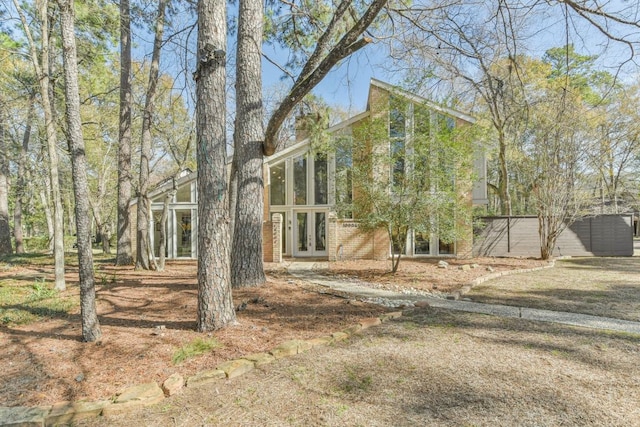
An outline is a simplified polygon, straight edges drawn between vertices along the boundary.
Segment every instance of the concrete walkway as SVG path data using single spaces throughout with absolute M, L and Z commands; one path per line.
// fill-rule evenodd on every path
M 590 328 L 640 334 L 640 322 L 629 321 L 583 314 L 502 305 L 478 303 L 469 301 L 453 300 L 418 294 L 393 292 L 388 290 L 377 289 L 346 282 L 339 282 L 321 273 L 328 268 L 328 262 L 301 262 L 295 261 L 287 268 L 290 274 L 303 280 L 330 288 L 336 291 L 345 293 L 374 302 L 386 300 L 384 305 L 393 305 L 397 306 L 420 302 L 426 302 L 433 307 L 505 317 L 547 322 Z

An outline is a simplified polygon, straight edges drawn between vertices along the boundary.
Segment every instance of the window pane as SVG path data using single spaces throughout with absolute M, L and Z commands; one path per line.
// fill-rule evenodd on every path
M 314 196 L 316 205 L 328 203 L 328 187 L 327 160 L 326 155 L 317 154 L 314 160 L 314 184 L 315 192 Z
M 350 137 L 343 137 L 337 142 L 335 155 L 336 163 L 336 199 L 338 215 L 341 218 L 352 218 L 351 206 L 353 199 L 353 185 L 352 181 L 353 157 L 353 145 Z
M 393 168 L 392 171 L 392 182 L 394 186 L 402 186 L 404 181 L 405 173 L 405 143 L 404 139 L 395 139 L 391 141 L 391 155 Z
M 391 181 L 393 186 L 400 186 L 403 184 L 405 175 L 405 141 L 406 131 L 405 127 L 406 119 L 405 114 L 406 104 L 397 99 L 391 98 L 391 108 L 389 114 L 389 126 L 390 148 L 390 152 L 392 168 L 391 173 Z
M 417 255 L 423 255 L 430 254 L 430 238 L 428 234 L 416 232 L 414 236 L 414 253 Z
M 298 157 L 293 160 L 294 176 L 294 205 L 303 205 L 307 204 L 307 160 L 306 155 Z
M 315 251 L 326 251 L 326 217 L 325 213 L 321 212 L 315 212 Z
M 271 205 L 286 205 L 286 191 L 285 168 L 285 162 L 270 168 L 270 201 Z
M 300 252 L 307 252 L 308 248 L 307 223 L 308 215 L 307 213 L 297 213 L 297 231 L 298 235 L 297 244 L 297 250 Z
M 427 138 L 430 136 L 430 132 L 431 122 L 430 124 L 431 116 L 430 111 L 426 107 L 416 104 L 414 108 L 414 133 L 417 138 Z
M 446 243 L 441 240 L 439 240 L 439 254 L 454 254 L 455 252 L 454 245 L 455 247 L 454 243 Z
M 404 138 L 406 133 L 405 130 L 405 117 L 403 112 L 398 108 L 391 108 L 389 115 L 389 136 L 392 138 Z
M 191 211 L 176 211 L 176 221 L 178 226 L 177 233 L 177 257 L 192 257 L 191 248 Z
M 176 202 L 181 203 L 187 202 L 187 203 L 192 201 L 191 198 L 191 185 L 189 184 L 178 189 L 176 193 Z

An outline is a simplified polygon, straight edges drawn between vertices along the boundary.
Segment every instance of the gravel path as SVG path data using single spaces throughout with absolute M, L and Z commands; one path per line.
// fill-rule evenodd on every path
M 445 295 L 416 290 L 406 290 L 402 292 L 396 292 L 347 281 L 337 281 L 321 274 L 322 269 L 326 269 L 324 263 L 312 262 L 293 262 L 288 269 L 289 273 L 303 280 L 330 288 L 335 291 L 351 295 L 365 301 L 388 307 L 413 307 L 419 302 L 426 302 L 429 306 L 453 310 L 486 314 L 502 317 L 517 318 L 536 321 L 550 322 L 568 325 L 630 333 L 640 334 L 640 322 L 575 313 L 546 310 L 495 304 L 487 304 L 461 300 L 448 300 Z

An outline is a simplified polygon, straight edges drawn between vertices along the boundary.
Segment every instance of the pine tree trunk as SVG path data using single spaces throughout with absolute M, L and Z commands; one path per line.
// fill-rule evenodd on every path
M 41 23 L 41 50 L 39 54 L 30 31 L 30 27 L 22 10 L 14 3 L 20 15 L 20 18 L 29 42 L 30 52 L 36 75 L 38 79 L 45 124 L 47 146 L 49 158 L 49 183 L 53 208 L 53 247 L 55 267 L 55 290 L 66 290 L 65 280 L 63 211 L 59 180 L 59 164 L 57 150 L 57 138 L 53 113 L 50 78 L 51 74 L 49 57 L 50 53 L 49 26 L 48 1 L 44 0 L 38 3 L 38 13 Z M 40 57 L 41 64 L 38 60 Z
M 117 246 L 116 265 L 129 265 L 133 263 L 131 241 L 130 219 L 129 205 L 131 198 L 131 125 L 132 121 L 131 110 L 132 100 L 131 77 L 131 43 L 130 4 L 129 0 L 120 0 L 120 66 L 120 102 L 119 125 L 118 162 L 118 186 L 117 209 Z
M 18 161 L 16 181 L 16 186 L 14 212 L 14 228 L 15 248 L 16 254 L 21 254 L 25 252 L 23 240 L 22 209 L 23 201 L 25 196 L 26 184 L 26 166 L 28 149 L 31 133 L 31 123 L 34 119 L 34 115 L 35 93 L 31 93 L 29 103 L 29 110 Z
M 93 342 L 101 339 L 101 331 L 97 315 L 95 299 L 95 287 L 91 238 L 91 216 L 87 178 L 85 148 L 81 126 L 76 47 L 75 42 L 73 0 L 58 0 L 60 10 L 63 50 L 67 132 L 72 164 L 72 173 L 75 202 L 75 211 L 79 269 L 82 330 L 83 341 Z
M 226 161 L 226 90 L 225 52 L 226 46 L 226 2 L 222 0 L 198 0 L 198 57 L 196 74 L 196 115 L 198 178 L 198 297 L 197 330 L 202 331 L 209 331 L 221 328 L 235 322 L 235 313 L 233 305 L 230 281 L 230 256 L 228 191 Z
M 40 190 L 40 200 L 42 204 L 46 219 L 48 234 L 49 238 L 48 247 L 51 252 L 53 249 L 54 232 L 53 229 L 53 216 L 50 203 L 47 197 L 49 187 L 50 187 L 49 181 L 47 177 L 44 177 L 44 188 Z
M 9 163 L 7 145 L 7 134 L 5 128 L 5 105 L 3 101 L 0 101 L 0 256 L 12 255 L 11 231 L 9 219 L 9 184 L 8 180 L 9 174 Z
M 263 164 L 262 141 L 264 137 L 263 121 L 261 65 L 261 55 L 263 8 L 263 0 L 240 0 L 237 53 L 236 90 L 236 113 L 234 139 L 234 163 L 236 167 L 235 214 L 231 262 L 232 276 L 232 286 L 237 287 L 254 286 L 266 282 L 263 266 L 262 235 L 264 199 Z
M 143 114 L 141 148 L 137 218 L 137 228 L 136 269 L 150 269 L 150 260 L 148 248 L 150 244 L 149 233 L 149 222 L 150 202 L 147 197 L 149 176 L 149 165 L 151 154 L 152 137 L 151 130 L 153 120 L 157 85 L 158 81 L 160 56 L 161 50 L 167 0 L 160 0 L 158 4 L 155 33 L 154 43 L 144 110 Z

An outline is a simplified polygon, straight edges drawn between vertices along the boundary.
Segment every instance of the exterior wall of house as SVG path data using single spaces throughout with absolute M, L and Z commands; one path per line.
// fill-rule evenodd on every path
M 329 261 L 335 261 L 361 259 L 373 259 L 386 260 L 390 255 L 390 243 L 386 231 L 381 229 L 373 231 L 366 231 L 362 230 L 357 220 L 341 219 L 337 219 L 334 213 L 329 216 L 329 227 L 328 244 L 329 248 L 328 257 Z
M 390 242 L 387 231 L 382 229 L 371 232 L 364 232 L 356 219 L 337 219 L 333 205 L 329 206 L 307 206 L 311 209 L 320 208 L 328 208 L 326 242 L 326 256 L 331 261 L 343 259 L 387 259 L 390 255 Z M 373 132 L 385 132 L 389 127 L 389 108 L 391 91 L 373 84 L 370 89 L 368 104 L 368 115 L 347 125 L 334 133 L 334 135 L 349 135 L 360 141 L 367 141 L 372 131 L 371 126 L 374 119 L 374 126 L 381 126 Z M 266 261 L 271 262 L 276 256 L 272 242 L 277 239 L 281 241 L 282 236 L 276 236 L 272 227 L 269 195 L 269 186 L 265 185 L 265 226 L 263 247 Z M 460 217 L 461 236 L 455 243 L 455 255 L 447 251 L 443 256 L 469 257 L 472 253 L 473 233 L 469 219 Z M 295 238 L 295 213 L 301 206 L 274 206 L 273 211 L 286 211 L 289 228 L 286 235 L 289 240 L 288 255 L 293 256 L 296 243 Z M 470 182 L 461 189 L 463 196 L 469 198 L 469 206 L 472 202 L 471 165 L 465 165 L 460 169 L 464 171 L 458 178 L 458 183 Z M 389 179 L 388 165 L 386 169 L 377 168 L 373 170 L 371 179 L 379 181 Z M 420 256 L 432 256 L 439 253 L 437 237 L 432 237 L 430 247 L 433 254 Z M 276 158 L 272 164 L 278 164 L 301 153 L 297 150 L 286 157 Z M 413 234 L 409 237 L 407 250 L 411 252 L 408 256 L 413 256 Z M 468 121 L 456 117 L 455 126 L 467 126 Z M 265 167 L 265 183 L 269 182 L 269 170 Z M 353 159 L 362 158 L 363 154 L 353 152 Z M 358 199 L 358 188 L 353 188 L 353 198 Z M 336 190 L 330 179 L 329 189 L 331 194 Z M 364 144 L 365 149 L 372 149 L 372 143 Z M 378 149 L 385 150 L 384 144 L 379 145 Z M 293 184 L 288 182 L 288 186 Z
M 263 262 L 276 262 L 274 256 L 274 248 L 273 241 L 276 240 L 281 241 L 282 237 L 282 233 L 278 236 L 274 236 L 273 231 L 273 222 L 270 220 L 265 220 L 263 223 L 263 228 L 262 235 L 263 239 L 262 243 L 263 255 Z

